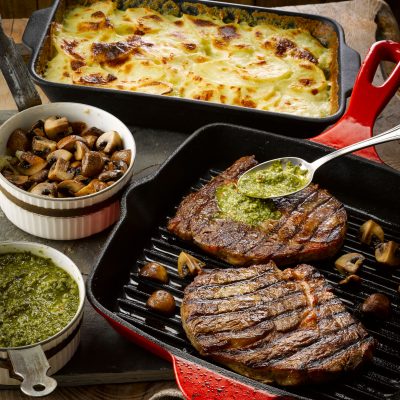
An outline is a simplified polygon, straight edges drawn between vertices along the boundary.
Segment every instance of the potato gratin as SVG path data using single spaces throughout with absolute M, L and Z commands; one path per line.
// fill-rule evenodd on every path
M 67 10 L 62 23 L 55 23 L 52 29 L 51 38 L 55 51 L 45 70 L 44 77 L 51 81 L 81 85 L 99 86 L 107 88 L 194 99 L 313 117 L 323 117 L 336 112 L 335 74 L 331 72 L 335 57 L 335 51 L 322 45 L 307 29 L 299 28 L 286 29 L 264 22 L 253 25 L 243 21 L 226 23 L 214 13 L 194 15 L 182 13 L 178 16 L 144 7 L 121 9 L 112 1 L 99 1 L 87 6 L 75 6 Z

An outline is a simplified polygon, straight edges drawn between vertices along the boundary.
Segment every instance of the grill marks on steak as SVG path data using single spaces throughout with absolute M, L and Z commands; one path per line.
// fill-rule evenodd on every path
M 353 371 L 372 358 L 375 341 L 368 334 L 361 324 L 352 317 L 338 298 L 331 292 L 332 288 L 315 268 L 305 264 L 281 271 L 271 262 L 263 265 L 255 265 L 245 268 L 216 269 L 197 276 L 185 290 L 181 311 L 183 326 L 188 337 L 195 348 L 203 355 L 211 358 L 246 376 L 269 383 L 274 382 L 283 385 L 295 385 L 308 382 L 320 382 L 330 380 L 345 371 Z
M 237 181 L 241 174 L 257 164 L 254 157 L 242 157 L 230 167 L 196 192 L 189 195 L 182 201 L 175 216 L 169 221 L 168 229 L 184 240 L 190 240 L 207 252 L 215 255 L 234 265 L 241 265 L 253 263 L 263 263 L 272 260 L 281 265 L 302 261 L 307 261 L 325 258 L 334 255 L 342 244 L 345 236 L 347 216 L 343 205 L 325 190 L 321 189 L 316 185 L 311 185 L 296 194 L 273 200 L 276 207 L 282 214 L 281 218 L 276 221 L 271 220 L 261 224 L 259 228 L 228 219 L 217 217 L 219 211 L 215 195 L 215 191 L 219 186 Z

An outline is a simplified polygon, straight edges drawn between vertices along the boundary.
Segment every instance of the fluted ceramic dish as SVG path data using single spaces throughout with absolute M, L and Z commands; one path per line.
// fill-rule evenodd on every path
M 89 127 L 94 126 L 104 131 L 115 130 L 120 134 L 123 142 L 123 148 L 132 150 L 131 163 L 123 176 L 111 186 L 97 193 L 81 197 L 67 198 L 50 198 L 29 193 L 10 183 L 4 176 L 0 174 L 0 205 L 7 218 L 19 228 L 33 235 L 48 239 L 61 240 L 76 239 L 86 237 L 104 230 L 118 220 L 120 212 L 118 193 L 129 181 L 132 175 L 136 152 L 135 140 L 127 126 L 112 114 L 93 106 L 77 103 L 61 102 L 36 106 L 23 111 L 13 116 L 0 127 L 0 154 L 5 156 L 8 137 L 17 128 L 29 129 L 37 120 L 46 118 L 54 115 L 67 117 L 69 121 L 82 121 Z

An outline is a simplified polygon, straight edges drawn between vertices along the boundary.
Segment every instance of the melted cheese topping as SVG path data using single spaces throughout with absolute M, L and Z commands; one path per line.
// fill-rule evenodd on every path
M 100 1 L 87 6 L 76 6 L 67 12 L 62 24 L 54 24 L 52 32 L 52 42 L 55 48 L 55 56 L 49 61 L 44 76 L 47 80 L 71 84 L 86 85 L 201 100 L 320 118 L 335 112 L 331 99 L 331 83 L 324 73 L 329 70 L 333 55 L 332 50 L 325 47 L 307 31 L 299 28 L 285 29 L 265 24 L 251 26 L 246 23 L 224 23 L 215 17 L 184 14 L 180 17 L 161 14 L 148 8 L 129 8 L 124 11 L 118 10 L 112 1 Z

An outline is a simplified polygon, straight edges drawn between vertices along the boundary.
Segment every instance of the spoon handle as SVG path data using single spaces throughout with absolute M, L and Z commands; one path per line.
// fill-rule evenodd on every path
M 400 125 L 380 134 L 359 142 L 343 148 L 328 154 L 318 159 L 311 163 L 313 169 L 317 169 L 324 164 L 336 158 L 349 153 L 371 146 L 400 139 Z

